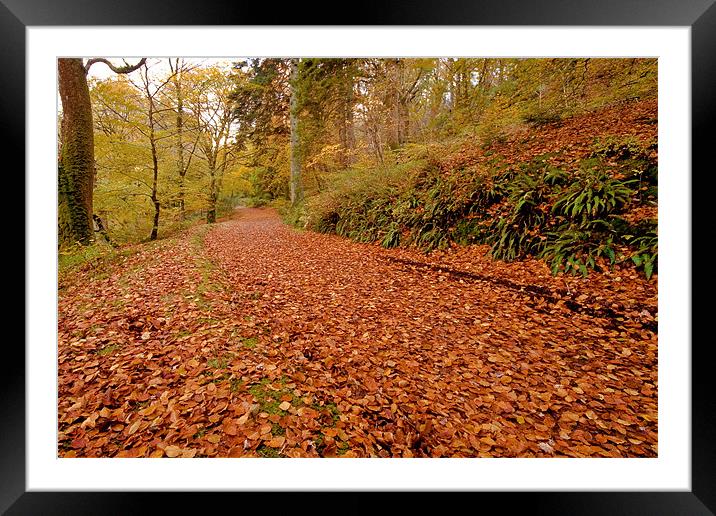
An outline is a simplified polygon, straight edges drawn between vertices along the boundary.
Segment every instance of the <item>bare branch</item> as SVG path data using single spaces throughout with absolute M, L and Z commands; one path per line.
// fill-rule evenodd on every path
M 88 72 L 91 66 L 96 63 L 103 63 L 107 65 L 110 69 L 116 73 L 121 74 L 125 74 L 130 73 L 140 68 L 146 62 L 146 58 L 142 58 L 136 65 L 130 65 L 125 62 L 125 66 L 117 67 L 110 62 L 106 59 L 102 58 L 93 58 L 88 60 L 85 66 L 85 72 Z

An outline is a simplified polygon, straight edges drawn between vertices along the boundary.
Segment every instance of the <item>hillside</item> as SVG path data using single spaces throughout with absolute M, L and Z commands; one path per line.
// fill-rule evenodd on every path
M 601 270 L 616 265 L 629 265 L 642 269 L 649 279 L 656 270 L 657 170 L 657 100 L 625 103 L 538 127 L 525 127 L 508 137 L 482 145 L 470 140 L 460 143 L 456 149 L 440 145 L 415 146 L 409 156 L 392 168 L 343 175 L 332 189 L 309 199 L 299 223 L 318 231 L 333 232 L 362 241 L 376 241 L 387 247 L 410 245 L 427 250 L 471 243 L 489 244 L 492 257 L 509 261 L 532 256 L 544 258 L 556 272 L 562 270 L 587 274 L 589 269 Z

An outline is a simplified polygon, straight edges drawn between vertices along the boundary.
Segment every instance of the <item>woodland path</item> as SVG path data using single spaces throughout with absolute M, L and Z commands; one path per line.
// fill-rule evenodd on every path
M 59 452 L 61 456 L 264 456 L 506 457 L 561 456 L 652 457 L 657 455 L 657 384 L 656 283 L 612 271 L 588 279 L 552 277 L 544 263 L 532 260 L 510 264 L 492 261 L 479 246 L 428 255 L 405 249 L 388 250 L 334 236 L 298 231 L 283 224 L 273 210 L 240 208 L 231 219 L 209 227 L 200 224 L 178 237 L 139 247 L 104 269 L 86 268 L 59 281 Z

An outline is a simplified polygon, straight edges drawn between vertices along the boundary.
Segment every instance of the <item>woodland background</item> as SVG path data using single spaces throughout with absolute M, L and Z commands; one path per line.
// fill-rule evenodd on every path
M 428 250 L 455 243 L 487 243 L 494 258 L 512 260 L 532 255 L 544 258 L 555 269 L 585 273 L 604 258 L 610 263 L 630 261 L 650 278 L 657 266 L 656 59 L 456 59 L 279 59 L 193 60 L 153 59 L 132 74 L 112 74 L 103 79 L 89 78 L 95 139 L 94 212 L 100 219 L 106 240 L 119 244 L 149 240 L 169 235 L 201 218 L 212 221 L 239 206 L 276 206 L 289 224 L 389 246 L 409 244 Z M 628 110 L 653 100 L 642 120 L 653 124 L 653 132 L 636 127 L 580 127 L 589 149 L 558 145 L 547 132 L 539 143 L 536 131 L 556 129 L 564 120 L 610 108 Z M 532 142 L 527 156 L 517 143 Z M 77 239 L 60 238 L 66 249 Z

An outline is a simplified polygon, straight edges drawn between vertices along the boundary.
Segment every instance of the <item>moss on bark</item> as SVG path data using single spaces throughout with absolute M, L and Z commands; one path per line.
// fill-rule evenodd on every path
M 59 88 L 63 112 L 60 137 L 61 147 L 58 168 L 58 233 L 60 245 L 77 243 L 88 244 L 93 238 L 92 217 L 92 197 L 94 178 L 94 152 L 92 115 L 90 99 L 85 70 L 81 59 L 58 59 Z

